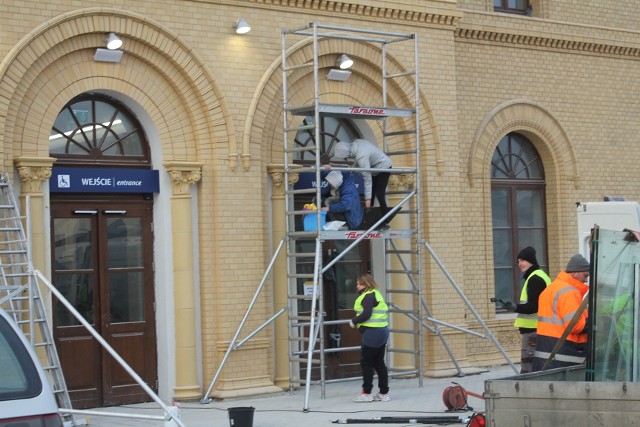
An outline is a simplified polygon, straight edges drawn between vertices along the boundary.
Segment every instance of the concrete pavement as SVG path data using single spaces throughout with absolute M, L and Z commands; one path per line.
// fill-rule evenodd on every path
M 354 403 L 351 398 L 359 392 L 360 382 L 353 381 L 325 384 L 325 397 L 321 399 L 321 385 L 310 386 L 308 402 L 308 411 L 304 411 L 307 390 L 303 387 L 292 394 L 288 392 L 252 397 L 217 400 L 205 405 L 195 402 L 181 402 L 179 410 L 180 421 L 187 427 L 230 427 L 229 408 L 255 407 L 252 427 L 327 427 L 333 424 L 352 424 L 357 420 L 364 420 L 358 425 L 380 424 L 380 422 L 365 422 L 380 417 L 408 418 L 415 417 L 435 417 L 438 421 L 453 416 L 461 419 L 451 424 L 464 425 L 467 418 L 475 412 L 484 412 L 484 400 L 472 396 L 468 396 L 468 403 L 474 411 L 447 412 L 442 399 L 442 391 L 453 382 L 460 384 L 468 391 L 480 394 L 484 393 L 484 380 L 509 377 L 515 374 L 509 365 L 483 369 L 464 369 L 465 375 L 461 377 L 435 378 L 424 378 L 421 388 L 418 379 L 390 379 L 390 402 Z M 76 415 L 76 420 L 87 420 L 88 425 L 96 427 L 173 427 L 177 425 L 171 421 L 133 419 L 92 415 L 88 417 Z M 98 409 L 103 412 L 162 416 L 163 412 L 157 402 Z M 416 423 L 395 423 L 388 419 L 383 423 L 398 426 Z M 420 422 L 421 425 L 444 425 Z M 236 423 L 235 427 L 251 427 Z

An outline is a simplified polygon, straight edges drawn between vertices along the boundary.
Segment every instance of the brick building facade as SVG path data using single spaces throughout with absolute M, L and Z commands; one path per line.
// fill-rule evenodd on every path
M 528 14 L 497 12 L 491 0 L 290 1 L 204 0 L 77 1 L 8 1 L 0 6 L 0 146 L 4 170 L 14 177 L 22 202 L 30 195 L 34 264 L 41 270 L 52 275 L 52 237 L 50 175 L 60 158 L 49 151 L 53 125 L 63 108 L 77 96 L 97 94 L 112 99 L 132 112 L 146 133 L 151 168 L 160 172 L 160 188 L 153 201 L 153 274 L 158 392 L 165 399 L 199 399 L 219 365 L 274 252 L 281 226 L 275 200 L 281 196 L 282 114 L 281 30 L 317 22 L 328 25 L 416 34 L 419 41 L 422 203 L 424 235 L 498 340 L 517 361 L 520 341 L 511 315 L 499 311 L 489 299 L 496 294 L 491 162 L 499 142 L 513 132 L 524 137 L 536 151 L 543 166 L 545 248 L 539 248 L 553 277 L 577 249 L 575 202 L 600 200 L 606 195 L 621 195 L 632 201 L 639 198 L 636 164 L 640 83 L 637 71 L 640 54 L 639 12 L 631 2 L 550 0 L 531 0 Z M 268 328 L 232 356 L 213 395 L 223 397 L 272 392 L 288 386 L 288 359 L 276 350 L 274 330 Z M 340 52 L 356 60 L 348 82 L 323 82 L 323 89 L 363 106 L 372 92 L 381 90 L 372 77 L 379 52 L 368 44 L 328 40 L 319 47 L 328 69 Z M 425 294 L 437 318 L 450 323 L 481 330 L 433 261 L 424 261 Z M 463 367 L 505 363 L 501 355 L 491 344 L 454 331 L 445 334 Z M 424 334 L 424 371 L 427 376 L 448 375 L 453 365 L 435 337 Z M 250 331 L 276 312 L 272 282 L 268 282 L 246 326 Z M 124 40 L 120 62 L 98 62 L 93 57 L 111 31 Z M 234 33 L 233 24 L 242 16 L 253 28 L 245 36 Z M 398 52 L 392 59 L 401 67 L 410 61 L 409 52 Z M 304 61 L 306 47 L 303 42 L 289 52 Z M 310 75 L 299 75 L 301 98 Z M 397 97 L 410 96 L 398 89 Z

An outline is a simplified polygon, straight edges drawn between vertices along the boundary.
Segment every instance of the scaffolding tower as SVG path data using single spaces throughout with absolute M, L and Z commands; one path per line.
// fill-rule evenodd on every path
M 305 386 L 305 410 L 308 410 L 310 385 L 315 382 L 321 385 L 321 397 L 325 398 L 325 383 L 346 379 L 326 380 L 326 354 L 360 349 L 359 347 L 327 346 L 324 326 L 346 324 L 348 320 L 326 319 L 323 276 L 363 240 L 382 241 L 384 249 L 384 292 L 390 315 L 390 340 L 387 350 L 389 355 L 404 354 L 413 358 L 413 363 L 403 368 L 394 368 L 392 359 L 389 368 L 390 376 L 417 376 L 422 387 L 422 361 L 423 329 L 427 329 L 439 338 L 460 375 L 464 375 L 454 355 L 441 332 L 440 325 L 483 338 L 489 338 L 517 373 L 515 366 L 421 234 L 420 117 L 418 38 L 416 34 L 405 34 L 330 26 L 313 23 L 298 29 L 282 31 L 282 51 L 284 126 L 284 165 L 286 189 L 286 246 L 289 306 L 288 311 L 290 376 L 291 392 L 297 386 Z M 323 152 L 322 119 L 326 117 L 381 122 L 382 149 L 394 162 L 392 170 L 332 167 L 332 169 L 374 173 L 383 172 L 412 176 L 413 189 L 388 191 L 387 195 L 394 195 L 399 201 L 387 214 L 364 230 L 324 231 L 321 209 L 323 167 L 332 154 Z M 380 53 L 378 66 L 381 91 L 377 105 L 359 105 L 335 103 L 335 90 L 322 93 L 319 82 L 330 71 L 325 57 L 321 65 L 320 42 L 332 39 L 344 40 L 342 47 L 351 43 L 377 47 Z M 422 247 L 427 250 L 485 331 L 486 335 L 434 319 L 422 293 Z M 313 74 L 313 102 L 295 104 L 289 94 L 290 77 L 301 71 Z M 304 61 L 289 59 L 291 40 L 301 43 L 301 38 L 312 46 L 312 55 Z M 344 240 L 348 244 L 339 254 L 324 258 L 323 243 L 329 240 Z M 299 208 L 294 199 L 296 195 L 313 196 L 318 203 L 315 212 Z M 293 174 L 312 174 L 314 184 L 306 188 L 295 188 Z M 390 84 L 414 95 L 403 97 L 409 105 L 399 105 L 397 98 L 390 97 Z M 296 147 L 295 136 L 302 131 L 314 134 L 313 142 Z M 376 229 L 394 215 L 402 228 L 382 231 Z M 389 59 L 391 48 L 409 63 L 404 69 Z M 296 164 L 295 159 L 308 152 L 315 160 L 314 164 Z M 315 215 L 315 227 L 301 227 L 301 216 Z M 300 266 L 312 260 L 313 268 L 310 272 Z M 313 368 L 319 378 L 312 381 Z M 368 92 L 368 99 L 376 98 Z M 304 116 L 314 120 L 301 120 Z M 373 63 L 371 55 L 366 59 Z
M 423 305 L 416 302 L 421 300 L 422 279 L 421 274 L 420 190 L 419 163 L 420 158 L 418 41 L 416 35 L 344 28 L 313 23 L 300 29 L 282 31 L 284 122 L 284 158 L 285 181 L 288 185 L 285 206 L 287 218 L 286 236 L 289 307 L 289 348 L 291 386 L 306 385 L 305 410 L 308 405 L 308 393 L 313 368 L 317 367 L 323 398 L 325 383 L 332 381 L 325 378 L 325 355 L 331 352 L 341 352 L 355 349 L 338 346 L 326 348 L 324 326 L 331 324 L 346 324 L 348 320 L 325 320 L 323 275 L 364 239 L 384 241 L 385 250 L 385 296 L 390 307 L 390 313 L 400 313 L 415 319 L 422 319 Z M 322 153 L 321 120 L 325 117 L 331 117 L 382 122 L 382 149 L 395 163 L 391 170 L 348 168 L 351 172 L 386 172 L 413 175 L 415 188 L 394 193 L 403 199 L 384 216 L 364 230 L 323 231 L 321 210 L 323 161 L 329 153 Z M 380 85 L 382 89 L 378 105 L 351 105 L 325 102 L 320 89 L 321 73 L 329 71 L 320 67 L 319 42 L 324 39 L 341 39 L 378 46 L 380 50 Z M 391 334 L 411 334 L 409 349 L 394 347 L 392 338 L 387 351 L 408 353 L 414 356 L 413 368 L 394 371 L 390 367 L 390 375 L 417 376 L 421 379 L 421 355 L 422 329 L 417 322 L 411 329 L 395 329 L 390 325 Z M 302 68 L 312 69 L 313 75 L 313 102 L 303 105 L 293 105 L 289 97 L 288 87 L 290 74 Z M 309 61 L 299 64 L 290 64 L 288 57 L 289 38 L 308 37 L 313 45 L 313 56 Z M 315 230 L 309 231 L 300 230 L 300 218 L 311 211 L 295 208 L 294 195 L 314 195 L 319 207 L 314 213 L 316 222 Z M 388 48 L 401 43 L 405 52 L 413 52 L 413 70 L 393 70 L 388 60 Z M 409 105 L 395 105 L 390 102 L 389 89 L 391 83 L 405 87 L 410 84 L 414 95 Z M 323 256 L 323 243 L 327 240 L 341 240 L 350 241 L 346 248 L 327 262 Z M 315 174 L 315 187 L 294 190 L 290 174 Z M 403 223 L 410 226 L 406 229 L 378 231 L 377 227 L 395 215 L 404 218 Z M 299 131 L 315 132 L 314 142 L 301 147 L 291 143 Z M 294 163 L 294 155 L 310 151 L 316 164 L 304 166 Z M 408 276 L 409 288 L 400 289 L 392 285 L 397 275 Z M 394 295 L 411 294 L 411 304 L 394 304 Z M 313 258 L 313 271 L 299 271 L 300 262 L 308 261 Z M 314 252 L 304 251 L 303 241 L 313 241 Z M 306 365 L 306 379 L 301 378 L 301 368 Z M 311 116 L 315 119 L 309 122 L 300 118 Z M 301 301 L 311 308 L 302 310 Z M 333 165 L 332 170 L 347 170 Z M 392 257 L 396 257 L 400 261 L 392 264 Z

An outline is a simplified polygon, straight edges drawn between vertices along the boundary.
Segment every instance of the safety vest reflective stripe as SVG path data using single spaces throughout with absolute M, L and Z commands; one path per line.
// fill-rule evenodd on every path
M 537 313 L 529 314 L 518 313 L 517 317 L 514 323 L 514 327 L 521 328 L 536 329 L 538 322 L 538 318 Z M 534 276 L 539 276 L 545 283 L 546 286 L 552 281 L 547 274 L 541 269 L 537 269 L 530 274 L 525 281 L 521 292 L 520 301 L 521 304 L 524 304 L 528 302 L 528 294 L 527 289 L 528 283 L 530 278 Z
M 362 301 L 367 294 L 373 293 L 375 298 L 378 303 L 372 311 L 372 314 L 370 318 L 364 322 L 355 326 L 364 326 L 376 328 L 384 327 L 388 325 L 388 307 L 381 293 L 376 289 L 372 290 L 366 291 L 359 295 L 354 304 L 354 308 L 356 315 L 360 315 L 364 310 L 362 305 Z
M 573 363 L 580 364 L 585 362 L 586 358 L 582 357 L 572 356 L 558 353 L 554 356 L 554 360 L 562 362 Z M 534 357 L 543 359 L 548 360 L 552 353 L 547 352 L 535 351 L 534 353 Z
M 561 319 L 558 315 L 558 310 L 557 306 L 558 302 L 560 296 L 568 292 L 578 292 L 575 288 L 569 287 L 565 287 L 557 292 L 554 296 L 552 304 L 552 311 L 553 317 L 539 316 L 537 320 L 561 326 L 563 326 L 568 320 L 569 322 L 575 313 L 575 311 L 571 313 L 566 315 Z
M 569 273 L 561 272 L 555 282 L 552 282 L 547 290 L 541 294 L 538 316 L 538 325 L 537 329 L 538 339 L 542 336 L 546 336 L 554 338 L 560 338 L 565 331 L 566 326 L 576 314 L 576 311 L 579 305 L 578 301 L 582 301 L 582 294 L 587 290 L 586 285 L 582 284 L 579 280 L 574 279 Z M 573 327 L 574 332 L 569 333 L 566 340 L 575 344 L 585 343 L 588 336 L 580 331 L 584 328 L 586 313 L 581 313 L 581 317 L 577 325 Z

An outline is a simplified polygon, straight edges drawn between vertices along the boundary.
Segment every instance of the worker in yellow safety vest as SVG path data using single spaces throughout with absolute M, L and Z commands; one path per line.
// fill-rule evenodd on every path
M 370 274 L 363 274 L 356 280 L 356 288 L 358 295 L 354 303 L 354 310 L 356 315 L 349 323 L 352 328 L 356 328 L 362 333 L 360 362 L 362 370 L 363 379 L 362 392 L 353 398 L 354 402 L 390 401 L 389 393 L 388 370 L 384 360 L 389 333 L 388 322 L 388 307 L 373 278 Z M 378 376 L 379 393 L 372 395 L 374 371 Z
M 528 246 L 521 250 L 517 256 L 518 267 L 523 274 L 522 276 L 525 280 L 521 292 L 519 304 L 515 304 L 509 301 L 504 304 L 507 309 L 515 312 L 517 315 L 514 326 L 518 328 L 521 335 L 521 374 L 532 372 L 533 359 L 536 346 L 537 336 L 536 332 L 538 321 L 538 300 L 540 295 L 551 281 L 550 277 L 541 269 L 537 260 L 535 248 Z

